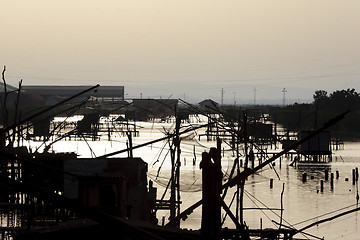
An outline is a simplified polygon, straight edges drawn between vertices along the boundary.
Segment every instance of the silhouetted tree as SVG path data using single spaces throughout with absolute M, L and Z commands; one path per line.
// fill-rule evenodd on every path
M 356 92 L 354 88 L 350 89 L 349 88 L 346 90 L 338 90 L 331 93 L 329 97 L 330 99 L 331 106 L 336 110 L 343 110 L 341 111 L 348 110 L 358 109 L 360 102 L 360 97 L 358 93 Z
M 332 134 L 349 140 L 360 140 L 360 94 L 355 91 L 357 90 L 348 88 L 349 89 L 338 90 L 329 94 L 324 90 L 316 90 L 313 96 L 314 100 L 312 104 L 290 105 L 284 108 L 279 108 L 276 114 L 276 118 L 277 122 L 289 130 L 293 131 L 296 130 L 306 130 L 315 128 L 322 125 L 330 119 L 350 109 L 350 113 L 339 123 L 328 129 Z
M 316 104 L 322 104 L 328 101 L 329 99 L 329 97 L 327 95 L 327 91 L 323 90 L 317 90 L 313 96 L 314 102 Z

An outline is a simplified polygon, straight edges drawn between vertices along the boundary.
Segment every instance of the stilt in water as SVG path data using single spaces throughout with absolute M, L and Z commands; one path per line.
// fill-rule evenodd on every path
M 325 181 L 328 181 L 328 170 L 326 168 L 325 173 Z
M 352 184 L 355 185 L 356 176 L 355 169 L 352 169 Z
M 303 173 L 302 176 L 302 181 L 304 184 L 307 180 L 307 173 Z
M 320 188 L 321 194 L 323 192 L 324 188 L 324 182 L 325 181 L 321 180 L 320 184 Z

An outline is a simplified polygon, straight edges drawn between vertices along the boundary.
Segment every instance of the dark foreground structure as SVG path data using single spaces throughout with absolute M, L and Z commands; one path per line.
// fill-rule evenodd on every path
M 15 239 L 91 239 L 167 239 L 171 240 L 190 239 L 249 239 L 253 236 L 269 239 L 292 239 L 295 230 L 283 229 L 265 229 L 251 230 L 234 220 L 237 225 L 237 229 L 222 229 L 220 211 L 222 206 L 232 218 L 234 217 L 221 198 L 221 194 L 224 188 L 221 184 L 222 177 L 219 151 L 215 148 L 211 149 L 209 153 L 203 153 L 201 167 L 203 171 L 203 217 L 201 229 L 196 231 L 164 226 L 158 226 L 154 212 L 156 200 L 156 191 L 151 182 L 147 185 L 147 165 L 139 158 L 79 159 L 73 154 L 30 154 L 22 148 L 10 153 L 2 153 L 2 172 L 10 172 L 9 176 L 1 175 L 2 200 L 1 209 L 2 220 L 6 220 L 7 226 L 1 228 L 1 239 L 5 239 L 11 236 Z
M 21 124 L 25 124 L 26 120 L 4 126 L 0 131 L 0 197 L 1 239 L 66 239 L 70 240 L 87 239 L 162 239 L 166 240 L 195 239 L 204 240 L 237 239 L 246 240 L 257 238 L 273 240 L 278 239 L 292 240 L 294 235 L 307 228 L 298 230 L 283 226 L 281 221 L 277 229 L 249 229 L 242 214 L 243 208 L 242 198 L 240 196 L 240 216 L 236 218 L 224 200 L 229 188 L 236 187 L 241 196 L 244 191 L 244 186 L 247 178 L 283 155 L 303 144 L 343 118 L 346 112 L 328 122 L 322 127 L 264 161 L 257 166 L 249 163 L 252 158 L 248 147 L 250 139 L 246 130 L 246 118 L 244 118 L 244 131 L 233 131 L 234 144 L 244 144 L 246 157 L 244 167 L 240 168 L 239 158 L 235 159 L 233 167 L 228 179 L 225 183 L 222 182 L 221 159 L 221 139 L 217 138 L 217 146 L 202 154 L 203 195 L 201 199 L 180 213 L 179 181 L 180 163 L 180 150 L 181 135 L 208 125 L 191 126 L 184 130 L 180 128 L 181 118 L 176 118 L 175 133 L 168 132 L 165 137 L 132 147 L 131 134 L 128 134 L 128 148 L 91 159 L 80 159 L 73 153 L 33 153 L 24 147 L 14 147 L 14 139 L 21 138 Z M 147 165 L 142 159 L 133 157 L 132 149 L 169 139 L 171 160 L 171 176 L 169 182 L 170 200 L 156 200 L 156 190 L 147 178 Z M 180 221 L 186 219 L 196 208 L 202 206 L 202 216 L 201 229 L 196 231 L 180 229 Z M 164 226 L 158 226 L 154 210 L 160 205 L 170 211 L 169 222 Z M 224 229 L 221 225 L 221 208 L 225 211 L 235 225 L 235 229 Z M 128 152 L 128 158 L 107 158 L 124 152 Z M 83 125 L 77 129 L 82 130 Z

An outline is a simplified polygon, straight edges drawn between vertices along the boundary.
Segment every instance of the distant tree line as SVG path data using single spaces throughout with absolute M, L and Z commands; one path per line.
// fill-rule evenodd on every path
M 350 113 L 343 120 L 329 129 L 331 133 L 332 137 L 338 137 L 344 140 L 360 140 L 360 96 L 355 89 L 348 89 L 344 90 L 338 90 L 328 94 L 328 92 L 324 90 L 316 90 L 313 96 L 313 102 L 310 104 L 295 104 L 280 108 L 280 107 L 270 113 L 272 120 L 276 122 L 291 131 L 308 130 L 316 129 L 332 118 L 350 109 Z

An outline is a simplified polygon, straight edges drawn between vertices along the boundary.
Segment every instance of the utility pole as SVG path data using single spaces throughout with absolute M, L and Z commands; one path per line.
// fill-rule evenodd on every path
M 286 104 L 285 97 L 286 92 L 287 92 L 285 88 L 284 87 L 282 91 L 283 95 L 283 106 L 287 105 Z
M 221 92 L 221 106 L 223 106 L 224 95 L 224 91 L 222 87 Z
M 256 104 L 256 87 L 254 87 L 254 107 Z

